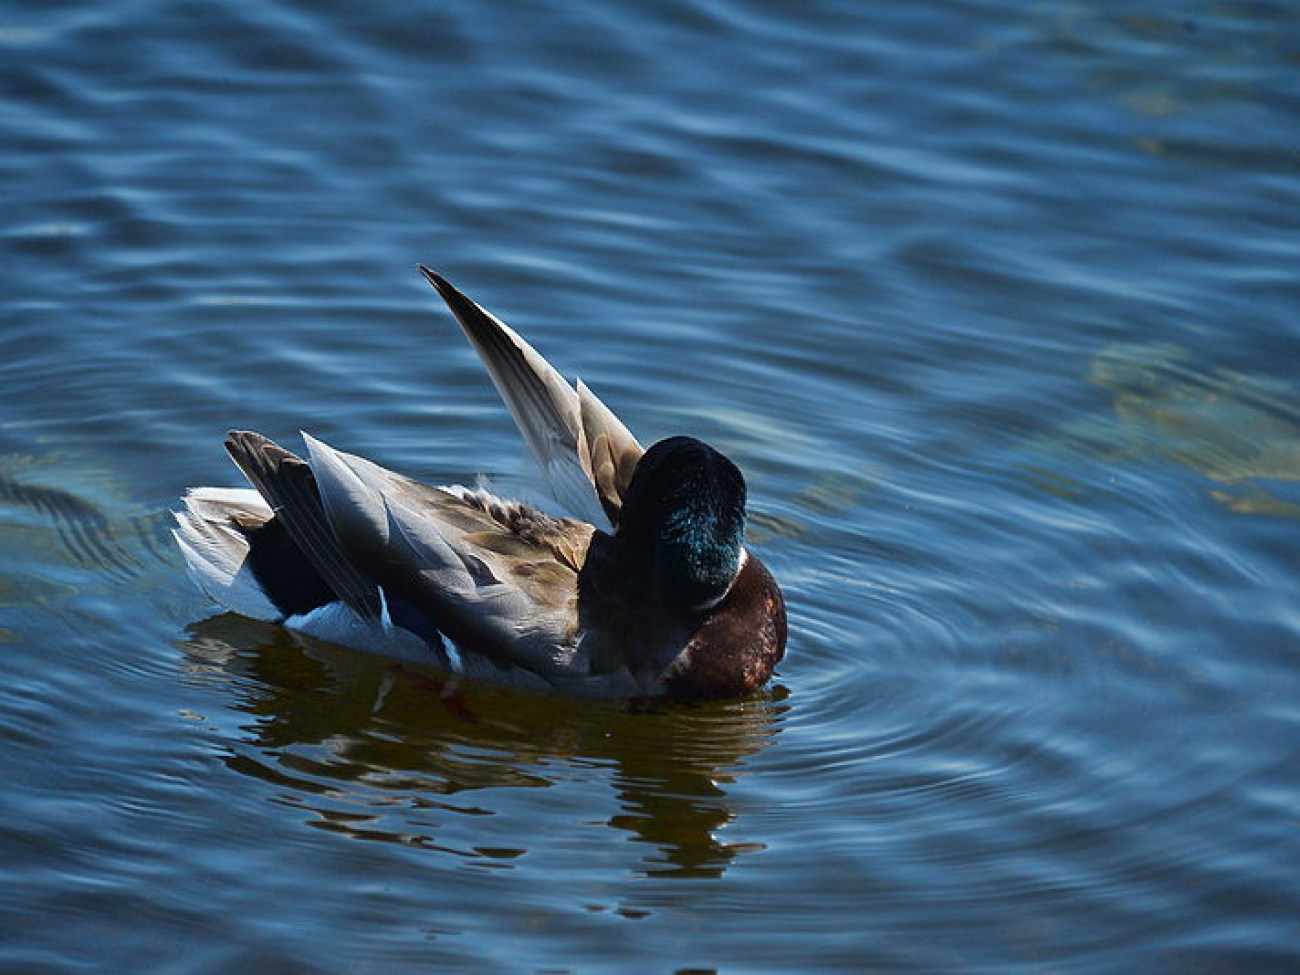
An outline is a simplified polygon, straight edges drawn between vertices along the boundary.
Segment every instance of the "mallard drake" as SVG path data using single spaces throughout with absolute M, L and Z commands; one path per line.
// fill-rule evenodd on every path
M 305 460 L 255 432 L 231 431 L 224 446 L 253 489 L 195 488 L 187 492 L 173 533 L 195 584 L 226 609 L 337 643 L 494 681 L 591 697 L 726 697 L 761 687 L 783 656 L 787 629 L 783 597 L 770 572 L 743 546 L 746 488 L 742 473 L 726 456 L 692 436 L 674 436 L 645 449 L 581 380 L 572 386 L 514 331 L 422 264 L 418 269 L 439 293 L 478 353 L 560 504 L 576 517 L 556 517 L 528 503 L 500 498 L 484 488 L 428 486 L 331 447 L 304 433 Z

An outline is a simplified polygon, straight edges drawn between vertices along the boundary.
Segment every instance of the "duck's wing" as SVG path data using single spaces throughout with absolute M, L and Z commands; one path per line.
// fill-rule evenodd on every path
M 612 527 L 617 526 L 625 494 L 638 461 L 645 451 L 616 416 L 582 381 L 576 383 L 582 433 L 579 456 L 584 470 L 588 475 L 598 500 Z
M 504 400 L 557 500 L 575 515 L 606 529 L 616 527 L 623 497 L 643 448 L 626 428 L 583 382 L 571 386 L 542 356 L 509 327 L 460 292 L 442 276 L 420 264 L 418 269 L 445 301 L 488 370 L 493 383 Z
M 380 619 L 382 612 L 381 598 L 374 580 L 366 578 L 349 559 L 331 527 L 312 471 L 305 461 L 262 435 L 254 432 L 233 430 L 228 433 L 225 446 L 231 458 L 266 502 L 289 536 L 311 565 L 318 571 L 331 591 L 363 620 L 373 622 Z
M 348 559 L 364 577 L 376 583 L 390 619 L 419 633 L 429 627 L 450 638 L 461 650 L 486 657 L 500 667 L 519 667 L 558 685 L 575 676 L 578 637 L 577 578 L 593 528 L 571 519 L 556 519 L 528 507 L 467 489 L 430 487 L 333 448 L 305 434 L 310 464 L 329 525 Z

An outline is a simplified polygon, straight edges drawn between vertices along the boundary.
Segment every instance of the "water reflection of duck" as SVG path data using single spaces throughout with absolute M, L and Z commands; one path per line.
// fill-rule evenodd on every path
M 575 702 L 484 684 L 472 684 L 473 721 L 457 710 L 430 706 L 429 684 L 408 678 L 403 668 L 305 638 L 269 624 L 225 613 L 193 624 L 181 645 L 191 677 L 207 685 L 215 678 L 235 678 L 236 710 L 255 718 L 241 723 L 226 760 L 231 769 L 273 783 L 277 794 L 306 810 L 313 825 L 359 838 L 426 846 L 471 860 L 503 865 L 531 850 L 539 841 L 534 829 L 494 837 L 491 849 L 454 842 L 464 815 L 507 810 L 525 799 L 511 790 L 574 786 L 585 780 L 617 794 L 618 808 L 605 824 L 645 844 L 644 873 L 681 876 L 718 876 L 738 856 L 757 848 L 754 844 L 727 841 L 717 834 L 737 817 L 728 792 L 746 763 L 779 733 L 783 708 L 780 689 L 735 700 L 667 707 L 648 703 L 633 707 L 606 701 Z
M 480 356 L 560 502 L 586 519 L 558 518 L 479 489 L 429 487 L 305 436 L 309 459 L 303 460 L 256 433 L 232 432 L 226 449 L 257 490 L 192 489 L 174 532 L 195 582 L 214 600 L 237 612 L 371 651 L 434 663 L 490 680 L 589 696 L 720 697 L 762 687 L 783 655 L 787 621 L 781 593 L 768 571 L 743 545 L 746 491 L 741 472 L 722 454 L 692 437 L 672 437 L 644 451 L 619 420 L 581 382 L 572 387 L 519 336 L 432 271 L 420 269 L 446 302 Z

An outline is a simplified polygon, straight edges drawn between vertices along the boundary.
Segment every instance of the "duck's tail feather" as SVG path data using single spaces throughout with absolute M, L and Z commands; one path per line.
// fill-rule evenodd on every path
M 284 615 L 268 596 L 253 571 L 250 561 L 249 533 L 272 519 L 272 512 L 258 493 L 251 489 L 202 488 L 191 489 L 183 499 L 184 509 L 174 513 L 177 525 L 172 533 L 184 557 L 189 575 L 201 591 L 223 607 L 249 617 L 270 621 L 281 619 Z
M 203 487 L 189 490 L 183 499 L 184 509 L 173 513 L 178 526 L 171 532 L 186 561 L 187 571 L 200 590 L 225 608 L 253 618 L 276 621 L 307 613 L 340 600 L 288 533 L 284 525 L 256 490 Z

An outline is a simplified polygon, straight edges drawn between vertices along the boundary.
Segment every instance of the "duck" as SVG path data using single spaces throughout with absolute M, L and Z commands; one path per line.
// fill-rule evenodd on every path
M 282 625 L 295 633 L 474 679 L 579 697 L 700 699 L 740 696 L 765 686 L 785 653 L 787 622 L 783 593 L 767 568 L 744 544 L 747 490 L 741 470 L 721 452 L 691 435 L 671 436 L 645 448 L 580 379 L 571 384 L 518 334 L 432 269 L 416 265 L 460 325 L 517 425 L 559 509 L 498 495 L 489 484 L 430 486 L 301 433 L 306 454 L 297 455 L 257 432 L 231 430 L 224 447 L 251 487 L 195 487 L 184 493 L 172 533 L 198 590 L 229 612 Z

